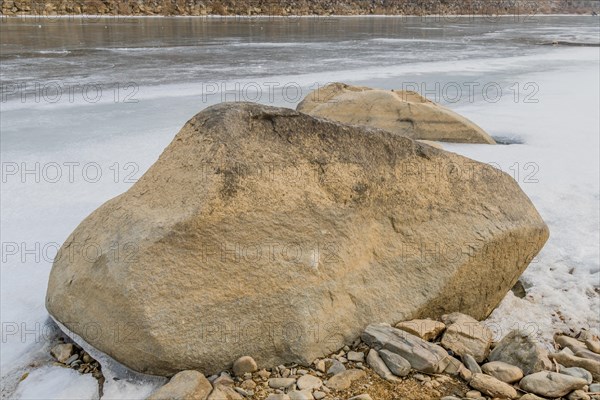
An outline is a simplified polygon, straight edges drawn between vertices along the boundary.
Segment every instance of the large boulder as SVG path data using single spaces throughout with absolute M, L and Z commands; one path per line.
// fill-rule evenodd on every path
M 232 103 L 210 107 L 189 120 L 151 168 L 125 193 L 103 204 L 81 223 L 62 246 L 50 274 L 46 305 L 51 315 L 90 344 L 133 369 L 150 374 L 170 375 L 183 370 L 197 370 L 209 375 L 228 367 L 241 356 L 252 356 L 260 366 L 297 362 L 306 365 L 356 339 L 369 323 L 383 321 L 394 323 L 412 318 L 437 317 L 456 310 L 483 319 L 495 308 L 548 238 L 548 229 L 527 197 L 511 177 L 472 160 L 386 131 L 337 124 L 294 111 L 248 103 Z
M 412 91 L 385 90 L 354 86 L 341 83 L 333 83 L 310 92 L 305 99 L 297 105 L 297 110 L 312 115 L 348 124 L 375 127 L 415 139 L 430 141 L 495 144 L 494 139 L 487 134 L 484 130 L 466 118 Z

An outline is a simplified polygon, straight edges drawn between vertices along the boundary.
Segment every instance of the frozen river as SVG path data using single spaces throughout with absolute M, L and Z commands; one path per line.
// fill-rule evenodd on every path
M 1 135 L 2 179 L 1 205 L 2 223 L 1 310 L 2 330 L 1 365 L 5 395 L 11 391 L 13 381 L 31 361 L 47 359 L 44 298 L 49 270 L 56 250 L 80 221 L 103 202 L 126 190 L 156 159 L 185 121 L 203 108 L 222 101 L 251 101 L 293 108 L 312 89 L 333 81 L 387 88 L 416 90 L 470 118 L 507 146 L 445 144 L 445 149 L 487 162 L 514 176 L 550 226 L 551 239 L 522 277 L 528 296 L 522 299 L 510 293 L 489 319 L 504 333 L 515 326 L 538 331 L 543 338 L 558 330 L 600 329 L 599 191 L 600 83 L 600 20 L 590 16 L 519 17 L 492 18 L 448 17 L 164 18 L 9 18 L 0 21 Z M 65 378 L 69 383 L 52 388 L 63 398 L 88 396 L 95 383 L 45 367 L 33 375 L 47 398 L 52 383 Z M 143 397 L 149 388 L 128 386 L 121 381 L 106 384 L 107 397 Z M 24 385 L 18 394 L 35 398 L 35 388 Z

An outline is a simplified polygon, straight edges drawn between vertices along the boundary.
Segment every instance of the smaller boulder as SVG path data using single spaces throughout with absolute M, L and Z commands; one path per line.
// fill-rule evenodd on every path
M 311 375 L 307 374 L 302 376 L 297 380 L 297 386 L 299 390 L 313 390 L 320 389 L 322 386 L 322 381 L 318 377 Z
M 429 319 L 413 319 L 415 320 L 405 321 L 401 322 L 395 325 L 395 327 L 402 330 L 412 334 L 422 339 L 427 341 L 431 341 L 435 339 L 439 334 L 443 332 L 446 327 L 444 323 L 437 321 Z
M 514 330 L 505 336 L 490 353 L 488 359 L 490 361 L 501 361 L 519 367 L 525 375 L 546 370 L 552 369 L 552 364 L 548 357 L 547 351 L 539 345 L 537 340 L 524 331 L 518 330 Z
M 515 366 L 499 361 L 495 361 L 484 364 L 481 368 L 483 372 L 496 378 L 503 382 L 508 383 L 512 383 L 517 382 L 522 379 L 524 375 L 522 370 Z
M 363 352 L 351 351 L 349 353 L 348 351 L 347 358 L 348 360 L 354 362 L 364 362 L 364 354 Z
M 252 373 L 258 370 L 258 367 L 256 362 L 252 357 L 248 356 L 244 356 L 237 359 L 233 364 L 233 371 L 236 377 L 242 376 L 246 373 Z
M 525 376 L 519 383 L 520 388 L 526 391 L 545 397 L 555 398 L 567 395 L 570 391 L 581 389 L 588 383 L 583 379 L 570 376 L 554 372 L 544 371 Z
M 478 363 L 484 361 L 490 350 L 493 334 L 486 326 L 469 316 L 461 313 L 453 313 L 441 318 L 446 322 L 450 322 L 446 329 L 441 341 L 442 346 L 460 356 L 467 354 L 472 355 Z
M 150 395 L 146 400 L 204 400 L 208 398 L 213 388 L 211 384 L 204 375 L 197 371 L 183 371 L 176 374 L 172 377 L 168 383 L 159 388 Z

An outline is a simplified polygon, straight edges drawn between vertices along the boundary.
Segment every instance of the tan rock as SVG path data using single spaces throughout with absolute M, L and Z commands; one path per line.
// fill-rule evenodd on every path
M 355 340 L 369 323 L 382 321 L 391 323 L 409 318 L 435 317 L 458 310 L 483 319 L 495 308 L 548 238 L 548 228 L 518 184 L 506 173 L 490 171 L 490 166 L 383 131 L 337 124 L 291 110 L 246 103 L 228 103 L 210 107 L 190 120 L 149 170 L 125 193 L 105 203 L 82 222 L 64 244 L 50 274 L 46 304 L 50 314 L 95 347 L 136 371 L 166 376 L 190 368 L 210 375 L 228 369 L 239 354 L 251 354 L 259 366 L 298 363 L 307 365 Z M 87 328 L 91 323 L 102 328 L 102 334 Z
M 59 362 L 64 363 L 70 358 L 74 351 L 74 347 L 72 343 L 62 343 L 54 346 L 50 351 L 51 355 L 55 357 Z
M 586 344 L 578 339 L 563 335 L 558 334 L 554 336 L 554 341 L 562 348 L 568 348 L 575 353 L 578 349 L 586 349 Z
M 519 368 L 515 366 L 502 362 L 498 361 L 492 361 L 481 366 L 482 371 L 487 374 L 494 377 L 503 382 L 510 383 L 518 382 L 524 376 L 523 371 Z
M 445 331 L 441 341 L 442 346 L 460 356 L 470 354 L 479 363 L 483 361 L 489 353 L 493 334 L 487 327 L 470 316 L 458 313 L 452 317 L 446 316 L 449 324 Z
M 344 390 L 349 388 L 353 382 L 362 378 L 366 377 L 366 372 L 362 370 L 355 369 L 351 369 L 339 373 L 333 376 L 327 381 L 326 386 L 331 389 L 336 390 Z
M 600 354 L 600 340 L 599 340 L 591 338 L 590 339 L 586 339 L 585 343 L 588 349 L 593 352 L 597 354 Z
M 206 379 L 204 375 L 197 371 L 182 371 L 173 376 L 167 384 L 159 388 L 150 395 L 147 400 L 203 400 L 207 399 L 213 388 L 210 382 Z
M 395 325 L 397 328 L 410 333 L 421 338 L 422 340 L 430 341 L 436 338 L 440 333 L 444 331 L 446 325 L 441 322 L 429 319 L 414 319 L 416 320 L 404 321 L 399 323 Z
M 512 386 L 497 379 L 491 376 L 483 374 L 475 373 L 469 383 L 470 386 L 489 396 L 499 398 L 504 398 L 515 399 L 519 397 L 516 390 Z
M 346 124 L 368 126 L 382 129 L 415 139 L 432 141 L 478 143 L 494 144 L 495 142 L 485 131 L 464 117 L 427 99 L 416 92 L 374 89 L 366 87 L 357 87 L 340 83 L 334 83 L 309 93 L 305 99 L 297 106 L 297 110 L 318 117 L 325 118 Z
M 231 387 L 223 385 L 216 385 L 213 391 L 209 394 L 208 400 L 243 400 L 243 397 L 238 393 Z

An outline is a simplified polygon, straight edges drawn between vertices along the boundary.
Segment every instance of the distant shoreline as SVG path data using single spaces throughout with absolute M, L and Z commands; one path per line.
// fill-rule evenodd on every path
M 420 17 L 431 16 L 465 16 L 486 18 L 494 18 L 498 16 L 571 15 L 590 15 L 594 12 L 600 14 L 600 0 L 448 0 L 443 2 L 427 0 L 392 0 L 378 1 L 356 0 L 164 0 L 31 0 L 25 1 L 5 0 L 0 3 L 0 16 L 22 16 L 26 15 L 47 17 L 62 16 L 102 16 L 111 17 L 166 16 L 223 17 L 303 17 L 384 16 Z
M 272 18 L 277 19 L 300 18 L 304 19 L 313 18 L 325 19 L 328 18 L 432 18 L 472 18 L 481 19 L 518 17 L 523 18 L 548 17 L 600 17 L 584 13 L 570 13 L 522 14 L 499 14 L 495 15 L 453 14 L 425 14 L 421 15 L 411 14 L 338 14 L 324 15 L 316 14 L 308 15 L 304 14 L 300 15 L 270 15 L 266 14 L 248 15 L 243 14 L 235 15 L 230 14 L 228 15 L 210 14 L 204 15 L 121 15 L 117 14 L 113 15 L 109 14 L 62 14 L 56 15 L 34 14 L 25 14 L 5 15 L 0 13 L 0 18 L 16 19 L 23 18 L 27 19 L 44 18 L 55 18 L 60 19 L 77 18 L 81 19 L 88 18 L 101 19 L 124 18 L 130 19 L 145 18 L 189 18 L 198 19 L 202 18 L 211 19 L 267 19 Z

